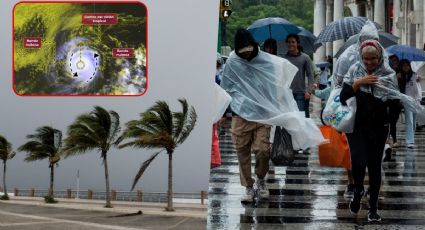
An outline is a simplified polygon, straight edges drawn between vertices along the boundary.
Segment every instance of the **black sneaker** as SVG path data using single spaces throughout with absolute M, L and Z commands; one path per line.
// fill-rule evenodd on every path
M 348 184 L 344 192 L 344 197 L 347 198 L 353 198 L 354 194 L 354 188 L 355 188 L 354 184 Z
M 391 161 L 391 158 L 392 150 L 393 149 L 389 148 L 385 150 L 385 156 L 383 160 L 383 162 L 387 162 Z
M 349 204 L 349 208 L 351 212 L 351 213 L 356 214 L 358 213 L 361 207 L 361 200 L 364 194 L 364 191 L 359 192 L 361 193 L 355 192 L 354 193 L 353 198 L 351 200 Z
M 376 209 L 375 211 L 369 210 L 368 213 L 368 221 L 371 222 L 380 222 L 381 220 L 381 216 L 377 213 Z

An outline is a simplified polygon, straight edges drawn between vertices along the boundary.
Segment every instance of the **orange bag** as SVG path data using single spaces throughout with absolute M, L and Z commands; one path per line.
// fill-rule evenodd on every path
M 345 133 L 339 133 L 334 129 L 330 126 L 321 126 L 320 129 L 324 138 L 329 140 L 329 143 L 325 144 L 319 145 L 319 150 L 318 152 L 320 164 L 322 166 L 338 167 L 342 167 L 347 169 L 351 169 L 351 161 L 349 148 Z
M 220 153 L 218 136 L 217 129 L 217 125 L 215 124 L 213 126 L 212 133 L 212 137 L 211 156 L 211 168 L 213 168 L 217 167 L 221 165 L 221 157 Z

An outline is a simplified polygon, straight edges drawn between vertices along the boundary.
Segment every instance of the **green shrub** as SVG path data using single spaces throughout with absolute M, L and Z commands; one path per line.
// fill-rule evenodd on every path
M 9 196 L 5 194 L 4 195 L 0 197 L 0 200 L 9 200 Z
M 55 197 L 50 196 L 46 195 L 48 196 L 44 196 L 45 203 L 58 203 L 58 201 L 53 198 Z

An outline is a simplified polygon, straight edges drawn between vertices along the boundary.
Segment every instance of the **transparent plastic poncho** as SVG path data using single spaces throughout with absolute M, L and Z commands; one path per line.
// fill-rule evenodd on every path
M 370 85 L 364 85 L 360 86 L 359 90 L 367 93 L 371 93 L 375 97 L 380 99 L 385 102 L 389 99 L 399 99 L 405 109 L 409 110 L 415 113 L 419 124 L 425 124 L 425 110 L 423 106 L 415 99 L 409 96 L 404 94 L 399 91 L 398 84 L 395 71 L 389 66 L 388 60 L 388 56 L 381 45 L 382 53 L 382 58 L 381 62 L 375 71 L 371 75 L 378 76 L 378 83 L 372 86 Z M 368 75 L 367 70 L 361 58 L 360 60 L 351 67 L 348 72 L 344 77 L 343 82 L 349 85 L 352 85 L 354 81 L 367 75 Z M 358 50 L 358 56 L 362 55 L 360 50 Z
M 365 40 L 372 39 L 379 40 L 379 35 L 377 29 L 373 22 L 368 20 L 362 28 L 359 34 L 357 43 L 350 46 L 339 56 L 335 63 L 335 68 L 333 76 L 332 87 L 341 87 L 344 77 L 347 73 L 351 66 L 360 60 L 359 49 L 361 42 Z
M 367 72 L 361 59 L 361 52 L 359 49 L 361 42 L 368 39 L 379 40 L 379 35 L 377 29 L 371 21 L 367 21 L 363 27 L 359 34 L 359 39 L 357 43 L 352 45 L 341 54 L 335 63 L 335 70 L 333 76 L 332 87 L 338 87 L 342 86 L 343 81 L 351 85 L 355 78 L 357 78 L 365 76 Z M 389 99 L 400 99 L 401 103 L 403 104 L 404 108 L 413 111 L 417 116 L 417 120 L 419 124 L 425 124 L 425 111 L 418 101 L 406 95 L 399 92 L 398 84 L 397 82 L 395 73 L 390 66 L 388 60 L 388 54 L 381 45 L 382 53 L 382 62 L 374 74 L 379 77 L 379 81 L 375 88 L 373 95 L 381 100 L 385 101 Z M 370 87 L 362 86 L 360 90 L 371 93 Z
M 289 87 L 295 75 L 298 70 L 295 66 L 285 59 L 259 51 L 258 55 L 250 61 L 241 58 L 232 52 L 227 60 L 223 75 L 223 79 L 221 85 L 229 94 L 232 98 L 231 107 L 232 111 L 241 117 L 247 120 L 270 125 L 282 126 L 291 134 L 294 149 L 304 149 L 315 146 L 325 141 L 319 129 L 311 119 L 305 117 L 305 113 L 299 111 L 293 96 L 292 92 Z
M 231 98 L 229 94 L 218 85 L 219 84 L 214 83 L 214 87 L 215 101 L 214 106 L 213 123 L 215 123 L 219 121 L 222 117 L 222 116 L 225 112 L 231 101 Z

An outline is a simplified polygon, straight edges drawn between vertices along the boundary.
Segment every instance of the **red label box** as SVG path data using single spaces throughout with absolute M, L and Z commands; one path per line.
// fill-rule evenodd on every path
M 112 13 L 86 13 L 82 14 L 82 24 L 87 25 L 113 25 L 118 23 L 118 14 Z
M 112 57 L 115 58 L 134 58 L 134 48 L 113 48 L 112 51 Z
M 40 37 L 24 37 L 23 42 L 24 49 L 25 48 L 41 48 L 42 42 L 42 38 Z

